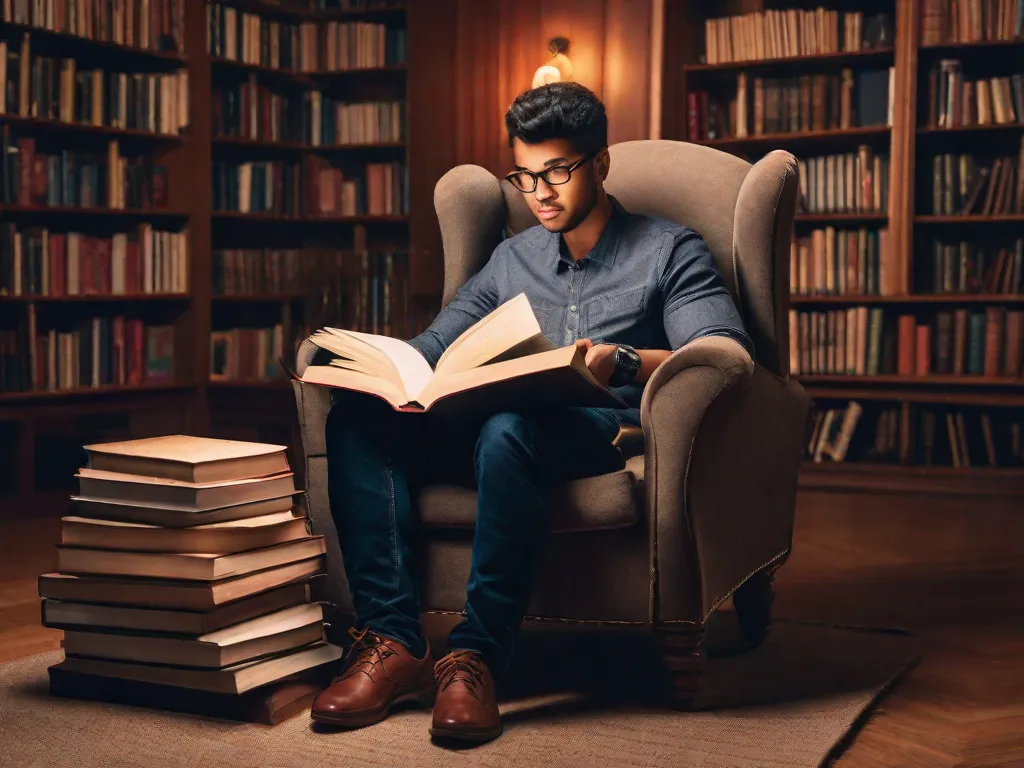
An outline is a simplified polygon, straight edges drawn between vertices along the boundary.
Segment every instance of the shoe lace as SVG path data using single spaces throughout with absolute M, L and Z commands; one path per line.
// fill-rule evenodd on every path
M 384 663 L 387 658 L 396 655 L 396 651 L 389 646 L 387 639 L 366 628 L 359 630 L 353 627 L 347 630 L 353 639 L 353 643 L 349 650 L 349 662 L 343 674 L 336 679 L 344 680 L 358 673 L 365 674 L 372 682 L 374 672 L 379 665 L 388 679 L 393 681 Z
M 464 683 L 471 695 L 481 701 L 481 691 L 483 684 L 485 666 L 482 658 L 478 653 L 470 651 L 455 651 L 437 663 L 435 674 L 440 692 L 457 682 Z

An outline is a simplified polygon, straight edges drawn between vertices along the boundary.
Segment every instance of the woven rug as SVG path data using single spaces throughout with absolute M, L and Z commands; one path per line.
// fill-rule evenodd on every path
M 453 766 L 528 767 L 617 766 L 744 768 L 819 766 L 847 742 L 877 700 L 917 658 L 917 640 L 906 633 L 778 621 L 762 648 L 745 654 L 719 653 L 711 658 L 697 712 L 674 712 L 650 706 L 648 682 L 657 675 L 657 653 L 646 637 L 619 633 L 596 636 L 546 631 L 524 634 L 517 649 L 517 660 L 501 694 L 504 734 L 494 742 L 472 749 L 453 749 L 433 744 L 428 736 L 429 710 L 403 710 L 378 725 L 352 732 L 320 732 L 303 713 L 274 727 L 236 723 L 146 709 L 60 699 L 48 696 L 46 667 L 60 660 L 61 652 L 41 654 L 0 667 L 0 765 L 22 768 L 115 768 L 138 767 L 324 768 Z

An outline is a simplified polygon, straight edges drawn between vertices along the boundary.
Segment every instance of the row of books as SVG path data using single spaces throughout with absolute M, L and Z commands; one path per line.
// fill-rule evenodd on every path
M 167 168 L 146 157 L 122 158 L 118 141 L 109 141 L 106 152 L 63 150 L 53 153 L 37 151 L 34 138 L 12 139 L 5 124 L 1 139 L 0 173 L 3 179 L 1 203 L 28 206 L 57 207 L 99 207 L 117 209 L 164 208 L 167 204 Z
M 800 174 L 800 196 L 798 202 L 798 210 L 806 213 L 884 213 L 888 212 L 889 158 L 885 153 L 876 154 L 869 146 L 861 145 L 853 152 L 803 158 L 799 160 Z
M 32 55 L 30 34 L 23 35 L 19 51 L 9 50 L 6 41 L 0 41 L 0 83 L 3 87 L 3 96 L 0 100 L 0 113 L 71 123 L 145 131 L 163 134 L 177 134 L 188 125 L 188 74 L 185 68 L 169 74 L 130 73 L 96 69 L 80 69 L 75 59 Z
M 21 1 L 1 3 L 2 21 L 30 26 L 87 39 L 144 49 L 185 53 L 184 18 L 185 0 L 123 0 L 113 3 L 102 0 L 40 0 L 33 2 Z
M 964 43 L 1001 40 L 1011 40 L 1024 37 L 1024 5 L 1018 0 L 923 0 L 921 6 L 921 31 L 920 44 L 926 46 L 947 43 Z
M 991 305 L 980 312 L 963 309 L 936 312 L 930 315 L 889 315 L 881 308 L 860 306 L 828 311 L 789 311 L 789 327 L 791 338 L 790 361 L 791 372 L 798 375 L 855 375 L 860 376 L 893 375 L 922 377 L 934 374 L 1017 378 L 1024 375 L 1021 365 L 1024 343 L 1024 311 L 1013 311 Z
M 213 169 L 213 210 L 249 213 L 272 213 L 287 216 L 315 216 L 401 215 L 409 212 L 407 168 L 401 163 L 367 163 L 359 174 L 343 172 L 324 158 L 308 156 L 299 163 L 280 161 L 264 161 L 248 162 L 226 161 L 215 162 Z
M 183 698 L 168 691 L 198 694 L 191 701 L 220 694 L 218 711 L 225 713 L 248 692 L 286 678 L 296 679 L 340 659 L 342 649 L 325 642 L 323 606 L 313 601 L 309 581 L 324 572 L 324 537 L 310 534 L 284 446 L 177 435 L 161 436 L 85 446 L 86 464 L 78 470 L 74 514 L 62 518 L 56 571 L 39 576 L 43 625 L 63 630 L 63 659 L 49 669 L 52 690 L 74 690 L 77 697 L 94 698 L 100 688 L 120 690 L 125 697 L 120 703 L 152 706 Z M 133 681 L 133 686 L 117 686 L 118 681 Z
M 961 61 L 953 59 L 943 59 L 929 71 L 927 127 L 936 128 L 951 128 L 967 126 L 1020 123 L 1024 121 L 1024 77 L 1021 73 L 999 77 L 980 77 L 968 80 L 964 78 Z
M 133 295 L 142 294 L 188 293 L 188 233 L 156 230 L 148 223 L 140 224 L 134 232 L 117 233 L 107 237 L 73 232 L 52 231 L 41 227 L 30 227 L 20 231 L 14 223 L 0 224 L 0 295 L 17 296 Z
M 246 81 L 229 86 L 215 86 L 213 96 L 213 131 L 215 136 L 237 137 L 256 140 L 307 144 L 311 146 L 328 146 L 403 141 L 405 133 L 405 101 L 376 101 L 353 103 L 336 100 L 316 90 L 303 92 L 301 96 L 281 94 L 258 82 L 255 75 L 250 75 Z
M 791 244 L 790 259 L 790 292 L 794 295 L 891 295 L 900 293 L 899 273 L 895 263 L 888 228 L 870 229 L 863 227 L 856 229 L 838 229 L 832 226 L 814 229 L 810 234 L 794 238 Z
M 893 20 L 890 14 L 879 13 L 865 15 L 862 11 L 846 12 L 820 7 L 812 9 L 793 9 L 767 10 L 705 21 L 705 63 L 712 64 L 771 59 L 862 50 L 892 46 L 894 41 Z
M 1024 213 L 1024 137 L 1022 137 L 1020 150 L 1017 155 L 997 156 L 986 161 L 971 154 L 937 154 L 932 159 L 932 213 L 939 215 L 993 215 L 1017 213 Z
M 284 326 L 279 323 L 269 328 L 236 328 L 211 332 L 211 358 L 210 379 L 214 381 L 258 381 L 269 382 L 282 379 L 284 372 L 280 363 L 284 350 Z
M 321 263 L 310 301 L 306 308 L 306 325 L 311 328 L 336 327 L 354 331 L 406 338 L 414 333 L 413 324 L 409 319 L 409 261 L 407 252 L 368 250 L 357 232 L 356 245 L 352 253 L 338 252 Z
M 1024 466 L 1024 451 L 1022 447 L 1022 429 L 1024 414 L 1014 408 L 994 411 L 903 402 L 895 406 L 884 402 L 874 404 L 850 401 L 844 404 L 834 403 L 816 410 L 812 432 L 807 446 L 806 457 L 816 463 L 849 461 L 926 467 L 941 466 L 958 468 Z
M 893 68 L 857 71 L 846 69 L 839 75 L 808 75 L 780 78 L 751 77 L 745 72 L 738 73 L 735 96 L 727 101 L 721 101 L 700 90 L 691 91 L 688 100 L 690 134 L 696 139 L 743 138 L 768 134 L 847 129 L 857 127 L 883 126 L 892 125 Z
M 404 29 L 371 22 L 305 21 L 292 23 L 263 17 L 218 3 L 207 4 L 208 29 L 208 50 L 211 55 L 262 67 L 298 72 L 331 72 L 365 68 L 375 68 L 401 64 L 406 61 L 406 34 Z
M 304 248 L 278 249 L 269 248 L 242 248 L 214 250 L 211 255 L 212 263 L 212 292 L 214 296 L 279 295 L 302 295 L 309 289 L 309 275 L 316 273 L 315 265 L 320 261 L 318 252 L 322 249 Z
M 170 325 L 147 325 L 140 319 L 121 315 L 94 317 L 82 320 L 62 321 L 61 326 L 37 331 L 39 323 L 34 307 L 30 307 L 27 327 L 21 332 L 14 330 L 0 330 L 4 350 L 0 357 L 0 375 L 5 391 L 49 391 L 174 382 L 174 327 Z
M 1008 244 L 988 244 L 969 241 L 950 243 L 936 239 L 931 243 L 932 267 L 929 274 L 919 276 L 917 285 L 926 286 L 933 293 L 970 293 L 1016 295 L 1024 294 L 1024 238 L 1017 238 Z

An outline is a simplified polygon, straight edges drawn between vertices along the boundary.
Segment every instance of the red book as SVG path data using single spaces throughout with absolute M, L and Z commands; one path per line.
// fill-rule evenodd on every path
M 898 319 L 898 356 L 897 373 L 902 376 L 914 376 L 915 364 L 916 318 L 912 315 L 901 315 Z
M 918 325 L 916 331 L 916 342 L 915 346 L 916 356 L 916 363 L 915 372 L 917 376 L 928 376 L 931 370 L 930 361 L 931 335 L 931 329 L 929 325 Z

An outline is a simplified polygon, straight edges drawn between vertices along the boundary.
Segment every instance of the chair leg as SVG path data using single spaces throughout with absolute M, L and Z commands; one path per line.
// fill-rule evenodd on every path
M 749 648 L 758 648 L 767 637 L 771 628 L 771 614 L 775 593 L 773 572 L 760 572 L 749 579 L 733 594 L 733 602 L 740 630 Z
M 665 668 L 668 673 L 668 688 L 666 692 L 669 706 L 679 709 L 687 709 L 691 707 L 700 686 L 701 677 L 706 667 L 707 655 L 704 646 L 704 628 L 678 627 L 671 625 L 657 625 L 654 630 L 659 643 Z

